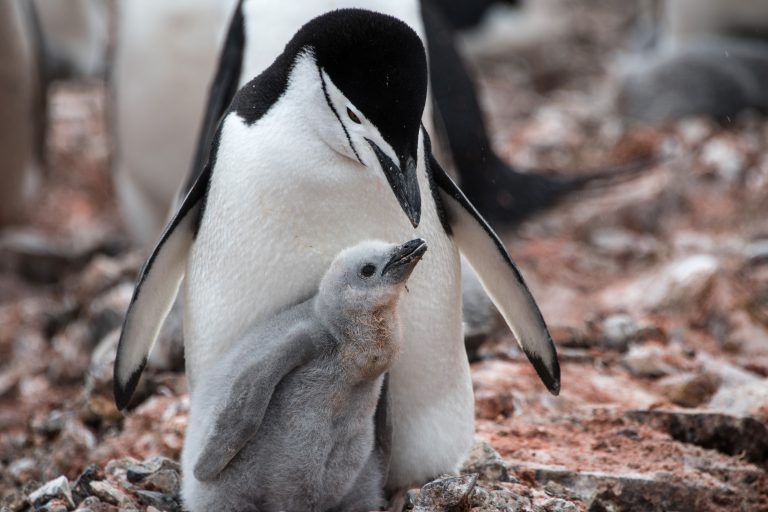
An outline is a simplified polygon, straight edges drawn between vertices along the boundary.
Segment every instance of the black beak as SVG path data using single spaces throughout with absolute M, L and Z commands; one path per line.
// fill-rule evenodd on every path
M 427 250 L 427 243 L 422 239 L 415 239 L 399 246 L 394 250 L 389 260 L 382 270 L 382 276 L 386 276 L 391 280 L 395 282 L 401 282 L 407 279 L 416 265 Z
M 399 167 L 383 152 L 379 146 L 369 139 L 366 139 L 376 155 L 382 167 L 384 173 L 401 207 L 408 217 L 414 228 L 418 227 L 420 221 L 421 207 L 420 194 L 416 170 L 416 162 L 414 158 L 409 156 L 400 158 L 401 162 Z

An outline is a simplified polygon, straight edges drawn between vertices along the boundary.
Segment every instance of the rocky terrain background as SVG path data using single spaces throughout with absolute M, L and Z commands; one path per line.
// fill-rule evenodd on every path
M 768 511 L 768 121 L 750 112 L 722 123 L 698 117 L 662 126 L 635 126 L 624 123 L 612 108 L 610 71 L 631 21 L 630 3 L 592 0 L 568 7 L 571 28 L 562 36 L 503 62 L 480 63 L 477 69 L 496 145 L 507 160 L 519 166 L 577 172 L 653 157 L 659 161 L 636 179 L 586 193 L 528 221 L 504 237 L 534 292 L 559 346 L 562 369 L 562 394 L 549 396 L 504 327 L 490 323 L 491 335 L 473 364 L 478 442 L 461 476 L 446 477 L 408 494 L 407 505 L 415 510 L 604 511 Z M 181 372 L 148 370 L 131 411 L 125 416 L 115 409 L 110 389 L 114 345 L 143 254 L 129 245 L 115 208 L 108 172 L 110 145 L 104 84 L 62 83 L 53 88 L 47 176 L 27 224 L 0 232 L 0 506 L 1 510 L 180 510 L 178 462 L 190 403 Z

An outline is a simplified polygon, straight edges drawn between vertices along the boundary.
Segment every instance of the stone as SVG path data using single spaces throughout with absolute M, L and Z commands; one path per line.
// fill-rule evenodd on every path
M 89 511 L 92 512 L 114 512 L 118 509 L 114 506 L 103 502 L 98 498 L 94 496 L 89 496 L 80 502 L 76 511 L 83 512 Z
M 72 491 L 75 502 L 80 502 L 91 496 L 90 482 L 99 478 L 99 469 L 95 464 L 91 464 L 80 474 L 72 487 Z
M 477 441 L 472 447 L 463 465 L 462 473 L 469 474 L 476 473 L 480 481 L 501 482 L 508 482 L 510 479 L 507 466 L 499 454 L 486 441 Z
M 637 340 L 642 330 L 636 321 L 629 315 L 620 313 L 609 316 L 602 320 L 601 324 L 602 338 L 599 344 L 606 348 L 614 349 L 622 352 L 626 351 L 631 343 Z
M 539 504 L 534 507 L 535 512 L 579 512 L 579 508 L 572 502 L 559 498 L 550 498 Z
M 637 377 L 652 378 L 656 378 L 675 373 L 676 369 L 664 361 L 664 357 L 665 351 L 662 347 L 654 345 L 644 345 L 642 346 L 633 346 L 628 353 L 623 356 L 621 362 L 629 371 L 633 375 Z
M 652 427 L 665 431 L 676 440 L 715 450 L 728 455 L 743 455 L 748 461 L 758 464 L 768 464 L 768 426 L 762 422 L 750 417 L 739 417 L 706 411 L 662 410 L 639 410 L 629 411 L 625 414 L 632 420 L 651 425 Z
M 65 500 L 57 499 L 53 499 L 40 507 L 36 509 L 36 512 L 67 512 L 69 508 L 67 503 Z
M 721 382 L 720 378 L 715 374 L 707 372 L 701 373 L 687 373 L 671 376 L 659 381 L 662 392 L 671 402 L 679 406 L 691 408 L 700 406 L 709 401 L 716 392 Z
M 768 422 L 768 379 L 756 379 L 750 382 L 745 382 L 729 386 L 722 386 L 709 402 L 708 407 L 714 410 L 736 416 L 754 416 Z
M 475 392 L 475 414 L 477 418 L 492 420 L 502 417 L 506 418 L 512 416 L 515 410 L 515 398 L 512 392 L 507 390 L 503 391 L 499 391 L 486 389 L 477 389 Z
M 477 482 L 478 475 L 476 474 L 454 477 L 446 477 L 435 480 L 423 486 L 413 501 L 414 505 L 413 510 L 419 512 L 465 510 L 469 509 L 470 496 Z
M 718 259 L 709 254 L 697 254 L 679 259 L 647 272 L 630 281 L 610 286 L 601 292 L 600 299 L 606 308 L 613 309 L 657 311 L 664 309 L 700 304 L 719 269 Z
M 103 480 L 101 481 L 92 481 L 89 485 L 94 496 L 105 502 L 118 506 L 122 509 L 127 508 L 135 508 L 135 504 L 127 494 L 113 485 L 112 483 Z
M 181 470 L 179 463 L 171 459 L 160 456 L 156 456 L 139 463 L 128 464 L 126 467 L 127 472 L 126 475 L 129 482 L 133 483 L 137 483 L 154 474 L 163 470 L 175 472 L 178 476 Z
M 169 512 L 179 512 L 182 510 L 180 504 L 173 498 L 165 494 L 156 491 L 138 490 L 135 494 L 137 495 L 143 504 L 154 507 L 159 510 Z
M 59 499 L 64 501 L 70 508 L 74 508 L 75 505 L 69 483 L 66 477 L 63 475 L 48 482 L 33 492 L 29 496 L 29 500 L 36 509 L 54 499 Z
M 716 499 L 734 506 L 722 510 L 738 510 L 739 497 L 733 495 L 728 486 L 711 479 L 704 480 L 672 478 L 667 474 L 623 473 L 608 473 L 597 471 L 577 471 L 560 466 L 526 463 L 521 469 L 532 470 L 536 481 L 542 483 L 554 481 L 573 491 L 574 495 L 588 503 L 587 510 L 595 512 L 619 511 L 684 510 L 709 510 L 704 506 Z
M 652 236 L 637 234 L 627 230 L 615 228 L 599 228 L 592 232 L 590 238 L 590 242 L 600 254 L 623 260 L 634 260 L 649 259 L 655 257 L 660 250 L 658 242 Z
M 27 494 L 23 492 L 14 492 L 0 498 L 0 510 L 3 512 L 19 512 L 29 510 L 30 503 Z
M 151 490 L 156 490 L 172 496 L 178 495 L 181 485 L 181 479 L 178 471 L 170 469 L 162 469 L 146 477 L 142 483 L 145 487 Z
M 18 481 L 24 481 L 28 480 L 37 473 L 37 464 L 34 458 L 28 457 L 23 457 L 12 462 L 8 467 L 8 472 Z
M 60 281 L 63 275 L 84 264 L 86 256 L 70 247 L 54 242 L 46 235 L 29 230 L 6 230 L 0 238 L 0 268 L 17 274 L 30 281 L 38 283 L 54 283 Z

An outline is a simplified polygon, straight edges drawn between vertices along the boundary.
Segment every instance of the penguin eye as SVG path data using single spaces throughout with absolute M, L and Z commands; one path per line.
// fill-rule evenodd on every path
M 362 123 L 358 116 L 349 108 L 347 108 L 347 114 L 350 119 L 355 123 L 357 124 L 361 124 Z
M 376 269 L 374 265 L 369 263 L 363 266 L 360 271 L 361 276 L 366 278 L 371 276 L 375 273 Z

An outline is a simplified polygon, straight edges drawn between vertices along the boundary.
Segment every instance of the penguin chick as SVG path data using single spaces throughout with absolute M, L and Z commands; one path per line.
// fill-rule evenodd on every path
M 184 473 L 183 498 L 190 511 L 219 510 L 373 511 L 382 505 L 381 492 L 384 485 L 383 459 L 374 449 L 374 418 L 385 372 L 391 367 L 402 344 L 397 305 L 406 281 L 428 247 L 422 239 L 416 239 L 400 245 L 368 240 L 339 253 L 323 277 L 317 295 L 253 327 L 224 358 L 203 376 L 192 399 L 191 414 L 182 459 Z

